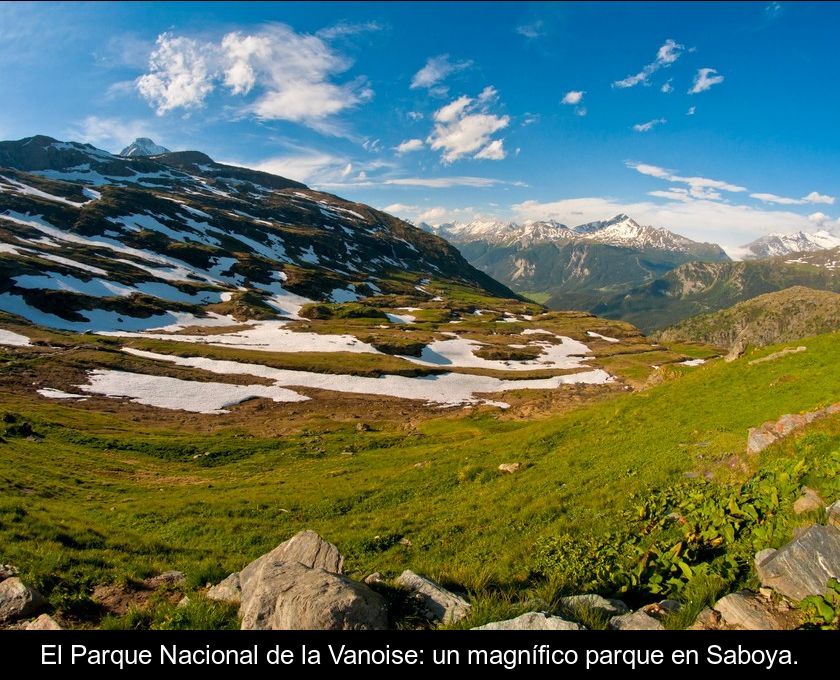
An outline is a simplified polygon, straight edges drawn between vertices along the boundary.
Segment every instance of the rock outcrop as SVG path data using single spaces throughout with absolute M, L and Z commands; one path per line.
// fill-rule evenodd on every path
M 44 598 L 35 590 L 26 586 L 16 575 L 0 581 L 0 622 L 10 621 L 26 617 L 35 614 L 47 604 Z
M 757 428 L 749 428 L 747 442 L 747 452 L 752 455 L 760 452 L 792 432 L 820 418 L 838 413 L 840 413 L 840 401 L 825 408 L 803 414 L 785 414 L 776 421 L 767 421 Z
M 461 597 L 450 592 L 431 580 L 420 576 L 409 570 L 405 570 L 397 580 L 397 584 L 410 591 L 413 598 L 420 609 L 430 621 L 439 621 L 445 623 L 454 623 L 464 618 L 470 613 L 471 607 L 469 603 Z
M 660 621 L 641 610 L 618 616 L 612 617 L 609 622 L 609 628 L 613 630 L 664 630 L 664 626 Z
M 534 631 L 541 630 L 585 630 L 584 626 L 564 619 L 559 617 L 540 612 L 530 612 L 512 619 L 493 622 L 472 629 L 475 630 L 530 630 Z
M 241 601 L 241 595 L 240 576 L 238 572 L 231 574 L 222 581 L 214 586 L 210 587 L 205 593 L 206 597 L 213 600 L 230 602 L 239 604 Z
M 756 570 L 762 584 L 793 600 L 798 601 L 810 595 L 821 595 L 825 592 L 827 581 L 831 578 L 840 578 L 840 530 L 835 526 L 814 525 L 779 550 L 766 550 L 759 553 L 756 560 Z
M 776 616 L 767 602 L 756 594 L 749 591 L 743 591 L 736 593 L 731 593 L 718 600 L 714 608 L 720 614 L 723 624 L 730 628 L 750 630 L 782 630 L 786 628 L 783 622 Z

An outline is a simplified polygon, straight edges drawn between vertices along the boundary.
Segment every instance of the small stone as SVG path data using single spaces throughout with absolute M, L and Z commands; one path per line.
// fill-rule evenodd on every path
M 522 468 L 522 464 L 518 462 L 513 463 L 503 463 L 498 466 L 498 470 L 503 473 L 512 474 L 519 472 Z
M 613 630 L 665 630 L 661 622 L 641 610 L 635 612 L 626 614 L 619 616 L 612 617 L 609 622 L 609 628 Z
M 8 578 L 15 576 L 19 573 L 17 567 L 9 564 L 0 564 L 0 582 Z
M 375 572 L 370 574 L 363 579 L 363 582 L 369 585 L 376 584 L 380 584 L 385 582 L 379 572 Z
M 584 626 L 573 622 L 568 621 L 556 616 L 552 616 L 541 612 L 530 612 L 512 619 L 493 622 L 471 629 L 474 630 L 585 630 Z
M 27 622 L 23 629 L 26 630 L 62 630 L 61 626 L 50 616 L 46 614 L 42 614 L 31 621 Z
M 189 605 L 191 601 L 189 597 L 190 596 L 185 596 L 181 598 L 177 604 L 178 609 L 179 608 L 185 608 Z
M 687 629 L 692 630 L 716 630 L 720 627 L 721 619 L 720 613 L 707 607 L 698 614 L 696 621 Z
M 461 597 L 450 592 L 431 580 L 420 576 L 409 570 L 405 570 L 397 580 L 397 584 L 412 592 L 413 597 L 424 610 L 428 619 L 445 623 L 454 623 L 464 618 L 470 613 L 471 605 Z
M 785 414 L 778 419 L 773 427 L 773 431 L 780 437 L 786 436 L 791 432 L 807 424 L 808 420 L 807 416 L 790 414 Z
M 205 595 L 208 599 L 236 603 L 241 603 L 241 598 L 240 577 L 238 572 L 234 572 L 219 583 L 209 588 Z
M 801 514 L 820 510 L 825 506 L 825 502 L 821 497 L 817 491 L 809 487 L 802 487 L 802 493 L 803 495 L 796 500 L 793 506 L 793 510 L 795 514 Z
M 560 606 L 570 614 L 574 614 L 581 610 L 588 610 L 608 616 L 617 616 L 628 613 L 630 611 L 627 605 L 623 601 L 615 599 L 608 599 L 596 594 L 582 594 L 584 595 L 568 596 L 560 599 Z
M 830 525 L 840 529 L 840 499 L 831 505 L 826 508 L 827 522 Z
M 764 425 L 758 428 L 750 428 L 748 432 L 747 451 L 750 454 L 755 454 L 762 451 L 776 442 L 777 438 L 776 434 L 771 430 L 764 429 L 768 422 Z M 773 423 L 768 424 L 772 426 Z
M 145 584 L 151 589 L 155 589 L 163 587 L 168 587 L 180 585 L 186 581 L 186 577 L 184 573 L 180 571 L 170 570 L 145 580 Z
M 715 608 L 720 614 L 724 623 L 728 626 L 738 629 L 751 630 L 781 630 L 785 628 L 769 609 L 769 605 L 755 594 L 748 591 L 729 594 L 722 598 L 715 604 Z
M 407 547 L 412 547 L 413 544 L 411 540 L 405 537 L 399 539 L 399 544 L 404 546 Z

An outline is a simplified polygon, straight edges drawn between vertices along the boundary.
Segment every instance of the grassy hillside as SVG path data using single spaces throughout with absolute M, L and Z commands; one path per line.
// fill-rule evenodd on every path
M 834 292 L 815 290 L 800 286 L 762 295 L 720 311 L 688 319 L 658 334 L 658 339 L 664 342 L 690 341 L 707 343 L 722 347 L 730 347 L 737 339 L 749 345 L 760 346 L 774 343 L 792 341 L 804 336 L 834 331 L 840 327 L 840 294 Z
M 806 479 L 832 497 L 836 489 L 840 417 L 818 421 L 807 435 L 770 449 L 757 460 L 743 457 L 748 428 L 785 413 L 811 410 L 840 400 L 836 371 L 840 356 L 840 338 L 836 333 L 798 341 L 809 351 L 750 366 L 749 360 L 779 348 L 761 349 L 731 364 L 716 360 L 699 367 L 674 366 L 660 370 L 660 384 L 641 392 L 614 393 L 553 416 L 523 421 L 484 408 L 433 418 L 310 417 L 305 426 L 279 433 L 269 407 L 245 403 L 223 419 L 139 407 L 64 405 L 9 389 L 5 380 L 0 396 L 7 431 L 0 446 L 0 562 L 14 562 L 59 608 L 85 625 L 95 624 L 99 615 L 89 598 L 93 585 L 112 582 L 121 583 L 167 569 L 183 569 L 194 588 L 219 579 L 303 528 L 313 528 L 342 549 L 352 576 L 376 570 L 393 576 L 405 567 L 470 590 L 474 601 L 496 611 L 537 594 L 571 592 L 580 586 L 557 561 L 557 541 L 570 534 L 594 570 L 625 561 L 625 539 L 610 539 L 638 523 L 640 504 L 663 521 L 675 499 L 693 489 L 703 498 L 724 498 L 762 465 L 803 459 L 794 480 Z M 735 534 L 697 561 L 723 559 L 731 544 L 733 566 L 719 569 L 732 584 L 748 578 L 752 535 Z M 790 523 L 770 523 L 760 540 L 776 546 L 789 537 Z M 21 361 L 9 352 L 3 356 L 2 376 L 21 370 Z M 512 476 L 498 473 L 497 466 L 509 462 L 523 462 L 525 470 Z M 599 562 L 605 544 L 611 546 L 613 562 Z M 649 576 L 626 594 L 654 587 Z M 248 413 L 247 429 L 236 419 L 236 412 Z M 789 512 L 790 489 L 779 503 Z M 595 583 L 603 591 L 615 587 L 604 581 Z
M 646 332 L 671 326 L 693 316 L 710 313 L 763 294 L 797 286 L 840 292 L 840 271 L 817 262 L 795 261 L 790 258 L 771 258 L 771 259 L 740 262 L 706 263 L 691 262 L 680 266 L 662 277 L 636 289 L 590 308 L 592 312 L 604 317 L 626 320 Z

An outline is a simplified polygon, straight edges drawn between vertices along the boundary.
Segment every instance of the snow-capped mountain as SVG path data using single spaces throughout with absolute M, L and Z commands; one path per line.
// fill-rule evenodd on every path
M 427 279 L 442 280 L 486 295 L 512 297 L 511 291 L 470 265 L 453 246 L 390 215 L 269 173 L 217 163 L 203 153 L 188 150 L 149 157 L 120 157 L 89 145 L 40 136 L 0 143 L 0 309 L 43 325 L 74 330 L 133 330 L 165 326 L 184 316 L 207 319 L 213 313 L 241 307 L 246 318 L 290 316 L 307 301 L 348 302 L 385 294 L 414 296 Z
M 751 259 L 780 256 L 798 252 L 810 252 L 829 249 L 840 246 L 840 236 L 837 236 L 826 230 L 822 230 L 811 233 L 800 231 L 792 233 L 774 233 L 760 238 L 744 246 L 740 250 L 744 251 L 743 259 Z
M 481 218 L 468 222 L 459 222 L 443 224 L 437 226 L 421 225 L 424 229 L 442 236 L 453 243 L 459 244 L 481 241 L 494 245 L 510 246 L 514 245 L 528 246 L 541 242 L 572 241 L 583 241 L 643 250 L 652 249 L 672 252 L 691 253 L 696 252 L 699 245 L 705 250 L 719 248 L 713 244 L 701 244 L 666 229 L 640 225 L 626 214 L 619 214 L 610 219 L 592 222 L 570 227 L 553 220 L 539 220 L 520 223 Z
M 141 137 L 136 139 L 119 153 L 120 156 L 132 157 L 143 156 L 155 156 L 171 152 L 167 148 L 157 144 L 149 138 Z

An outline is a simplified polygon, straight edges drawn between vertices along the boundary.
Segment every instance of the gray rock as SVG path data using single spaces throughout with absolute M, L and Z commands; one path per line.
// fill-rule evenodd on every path
M 13 576 L 0 582 L 0 622 L 23 618 L 34 614 L 46 604 L 44 598 L 36 591 L 23 584 L 19 577 Z
M 831 505 L 826 508 L 827 524 L 835 527 L 840 529 L 840 499 Z
M 375 572 L 370 574 L 363 579 L 363 582 L 369 585 L 374 584 L 380 584 L 385 582 L 379 572 Z
M 585 630 L 585 628 L 579 624 L 565 620 L 559 617 L 549 615 L 545 613 L 537 612 L 530 612 L 512 619 L 493 622 L 472 629 L 475 630 Z
M 691 630 L 716 630 L 720 627 L 721 617 L 719 613 L 712 609 L 705 607 L 698 615 L 695 621 L 688 629 Z
M 26 630 L 62 630 L 61 626 L 50 616 L 46 614 L 42 614 L 35 619 L 26 623 L 23 629 Z
M 153 577 L 146 579 L 145 584 L 150 588 L 155 589 L 167 586 L 174 586 L 183 584 L 186 580 L 186 577 L 184 573 L 180 571 L 170 570 L 162 573 Z
M 840 529 L 834 526 L 813 525 L 802 534 L 755 566 L 762 585 L 769 587 L 793 600 L 798 601 L 810 595 L 820 595 L 824 593 L 827 581 L 832 577 L 836 578 L 840 577 Z
M 234 572 L 219 583 L 208 589 L 206 593 L 206 597 L 212 600 L 223 601 L 234 603 L 241 603 L 241 597 L 240 576 L 238 572 Z
M 9 564 L 0 564 L 0 582 L 6 579 L 17 575 L 18 571 L 17 567 Z
M 336 546 L 323 540 L 318 534 L 310 530 L 300 532 L 271 551 L 248 564 L 239 574 L 240 586 L 244 593 L 246 586 L 251 580 L 260 580 L 260 575 L 264 566 L 276 563 L 299 563 L 309 568 L 320 568 L 330 573 L 339 574 L 343 573 L 343 559 Z
M 519 472 L 522 468 L 522 464 L 518 462 L 512 463 L 503 463 L 498 466 L 498 470 L 503 473 L 512 474 Z
M 777 437 L 775 433 L 767 427 L 768 423 L 758 428 L 750 428 L 748 433 L 747 452 L 751 454 L 759 453 L 777 441 Z
M 813 512 L 821 509 L 825 506 L 825 502 L 816 490 L 809 487 L 802 487 L 802 493 L 803 495 L 796 500 L 793 505 L 793 510 L 795 514 L 802 514 L 808 512 Z
M 754 565 L 757 572 L 760 565 L 771 557 L 776 554 L 777 550 L 769 548 L 756 552 L 754 559 Z
M 466 617 L 470 612 L 471 606 L 467 601 L 445 589 L 432 581 L 416 574 L 409 570 L 405 570 L 397 580 L 397 584 L 412 592 L 415 600 L 421 605 L 428 619 L 445 623 L 454 623 Z
M 641 610 L 635 612 L 613 617 L 609 620 L 609 628 L 613 630 L 664 630 L 663 624 L 659 621 Z
M 242 630 L 378 630 L 387 628 L 387 607 L 384 599 L 365 585 L 319 568 L 309 568 L 298 562 L 270 562 L 262 566 L 259 580 L 253 579 L 242 583 L 242 601 L 239 612 Z
M 781 630 L 785 628 L 769 609 L 767 602 L 749 591 L 729 594 L 718 600 L 714 608 L 721 616 L 722 622 L 729 626 L 737 629 L 754 630 Z
M 582 610 L 591 610 L 612 617 L 628 613 L 630 611 L 627 605 L 620 600 L 614 599 L 608 599 L 596 594 L 586 594 L 582 595 L 569 596 L 561 598 L 560 603 L 562 608 L 572 613 Z

